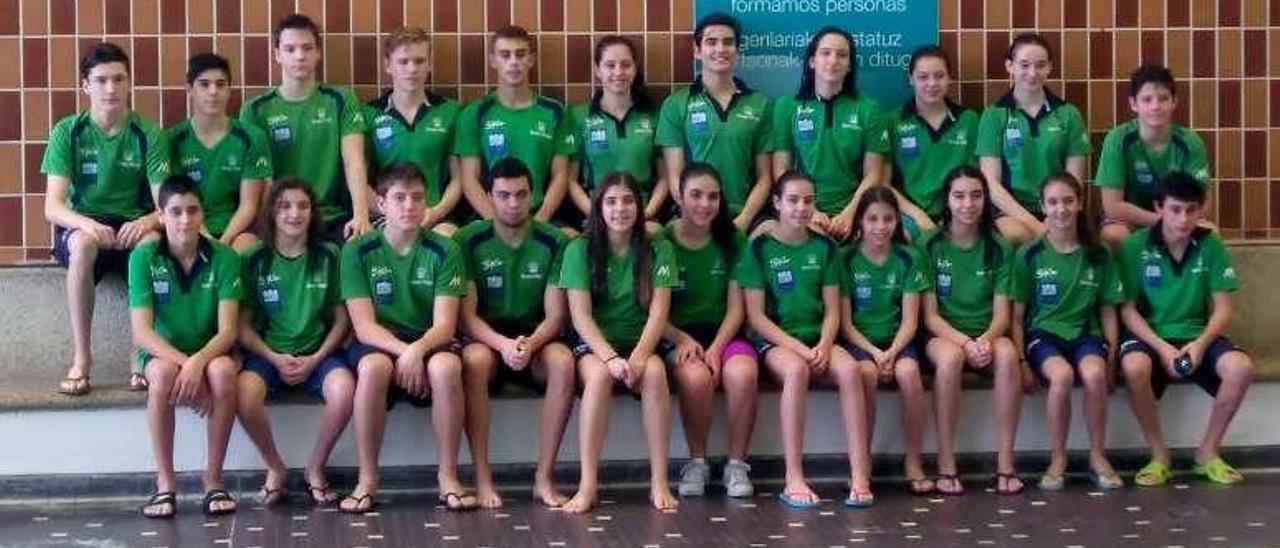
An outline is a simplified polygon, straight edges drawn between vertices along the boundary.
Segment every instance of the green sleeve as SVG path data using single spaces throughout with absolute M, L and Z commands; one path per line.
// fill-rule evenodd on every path
M 585 121 L 585 106 L 579 105 L 570 110 L 569 116 L 567 118 L 570 125 L 570 131 L 574 136 L 573 149 L 572 154 L 568 157 L 575 162 L 582 163 L 586 161 L 586 139 L 578 137 L 584 135 Z
M 976 112 L 970 111 L 963 116 L 969 116 L 972 121 L 968 125 L 966 133 L 967 152 L 965 159 L 966 164 L 978 167 L 979 164 L 976 152 L 976 148 L 979 137 L 979 116 Z M 897 141 L 891 141 L 891 148 L 892 144 Z
M 363 134 L 366 129 L 366 122 L 363 111 L 363 104 L 351 90 L 346 88 L 340 88 L 339 92 L 344 98 L 344 107 L 341 116 L 341 126 L 340 135 L 345 136 L 355 134 Z
M 1126 185 L 1125 168 L 1125 162 L 1122 145 L 1122 133 L 1118 127 L 1109 132 L 1104 139 L 1094 183 L 1097 187 L 1118 190 L 1123 190 Z
M 791 132 L 793 126 L 791 122 L 795 105 L 795 99 L 791 96 L 784 96 L 777 101 L 773 109 L 771 129 L 772 133 L 772 147 L 774 151 L 793 152 L 793 142 Z
M 1027 304 L 1030 300 L 1033 275 L 1027 260 L 1027 251 L 1033 243 L 1021 249 L 1014 257 L 1011 269 L 1010 296 L 1013 301 Z
M 219 302 L 228 300 L 239 301 L 244 297 L 242 281 L 241 262 L 240 256 L 228 247 L 219 249 L 215 253 L 215 257 L 218 262 L 217 273 L 219 280 L 217 291 Z
M 473 103 L 465 108 L 457 119 L 453 152 L 457 156 L 465 158 L 481 157 L 480 135 L 477 118 L 478 114 L 478 107 L 484 99 Z
M 827 242 L 833 252 L 828 255 L 827 260 L 822 276 L 822 283 L 823 287 L 832 286 L 838 286 L 844 278 L 841 256 L 836 246 L 828 240 Z
M 247 167 L 241 179 L 258 180 L 264 180 L 273 177 L 273 168 L 271 160 L 271 152 L 264 133 L 255 126 L 246 125 L 245 129 L 249 137 L 249 148 L 244 162 Z
M 1016 258 L 1013 248 L 1002 240 L 997 240 L 997 244 L 1000 250 L 1000 263 L 996 265 L 994 293 L 998 295 L 1010 296 L 1012 290 L 1011 286 L 1012 268 Z
M 929 269 L 928 262 L 923 254 L 917 249 L 909 246 L 904 246 L 908 253 L 912 259 L 909 265 L 904 282 L 904 293 L 920 293 L 933 290 L 933 278 L 929 273 Z
M 441 268 L 437 269 L 435 278 L 436 296 L 465 296 L 466 290 L 465 277 L 466 269 L 463 263 L 464 259 L 458 246 L 451 241 L 441 237 L 445 254 Z
M 1068 122 L 1067 126 L 1068 150 L 1067 157 L 1082 156 L 1088 156 L 1092 151 L 1092 146 L 1089 133 L 1084 121 L 1078 109 L 1073 105 L 1067 105 Z
M 752 245 L 748 244 L 741 249 L 735 269 L 735 278 L 743 288 L 760 289 L 764 289 L 763 274 L 763 268 L 752 249 Z M 762 235 L 757 238 L 766 237 Z
M 682 148 L 685 144 L 685 123 L 684 108 L 687 101 L 687 93 L 678 92 L 668 97 L 664 102 L 660 110 L 656 141 L 659 146 L 664 147 Z
M 576 125 L 566 110 L 566 115 L 562 117 L 555 130 L 554 139 L 554 156 L 563 156 L 572 158 L 576 151 Z
M 1208 267 L 1210 268 L 1210 290 L 1214 293 L 1235 291 L 1239 289 L 1240 284 L 1230 256 L 1221 239 L 1215 235 L 1211 235 L 1203 240 L 1206 247 Z
M 169 147 L 168 142 L 163 133 L 158 127 L 152 124 L 147 126 L 145 132 L 148 145 L 146 163 L 147 179 L 153 185 L 159 185 L 170 175 Z
M 1104 305 L 1118 305 L 1124 302 L 1125 298 L 1125 285 L 1119 273 L 1116 259 L 1112 253 L 1108 252 L 1103 267 L 1103 284 L 1102 288 L 1103 292 L 1102 301 Z
M 1003 153 L 1002 146 L 1002 135 L 1005 113 L 1005 108 L 993 106 L 984 111 L 978 125 L 977 138 L 975 148 L 975 157 L 1002 157 Z
M 866 152 L 877 153 L 888 159 L 892 152 L 890 136 L 890 128 L 894 126 L 891 114 L 874 101 L 868 100 L 867 105 L 868 118 L 875 121 L 870 132 L 866 134 L 866 139 L 864 144 Z
M 128 276 L 128 298 L 130 308 L 151 308 L 153 303 L 151 274 L 149 266 L 150 250 L 154 248 L 154 243 L 136 247 L 129 255 Z
M 46 175 L 60 176 L 71 179 L 74 173 L 73 158 L 70 157 L 71 149 L 69 138 L 70 129 L 75 122 L 76 116 L 68 116 L 57 123 L 50 134 L 49 141 L 45 150 L 40 168 L 40 172 Z
M 773 118 L 773 111 L 776 106 L 775 102 L 771 99 L 767 99 L 765 105 L 764 111 L 761 124 L 755 134 L 752 150 L 755 155 L 770 153 L 778 149 L 774 141 L 772 128 Z
M 666 288 L 675 287 L 679 281 L 673 247 L 670 242 L 660 237 L 652 242 L 654 254 L 653 275 L 652 282 L 655 288 Z
M 326 295 L 326 312 L 335 306 L 341 305 L 343 301 L 341 293 L 342 276 L 341 275 L 341 252 L 336 245 L 326 243 L 325 246 L 329 253 L 326 259 L 327 261 L 328 285 Z
M 559 286 L 562 273 L 564 255 L 569 239 L 558 229 L 553 231 L 557 246 L 551 258 L 548 275 L 547 284 L 554 286 Z
M 1211 183 L 1212 178 L 1212 174 L 1207 152 L 1203 141 L 1195 131 L 1191 130 L 1187 130 L 1188 137 L 1187 141 L 1190 149 L 1190 156 L 1187 168 L 1190 174 L 1204 185 L 1207 186 Z
M 344 301 L 359 298 L 369 298 L 371 293 L 368 281 L 363 271 L 359 255 L 359 246 L 367 240 L 363 238 L 359 238 L 349 242 L 342 248 L 340 269 L 341 287 L 341 297 Z
M 1132 235 L 1126 239 L 1119 249 L 1116 257 L 1120 280 L 1122 281 L 1126 302 L 1135 302 L 1139 297 L 1141 286 L 1141 262 L 1137 259 L 1141 252 L 1142 242 L 1146 238 L 1145 234 L 1137 235 L 1138 240 Z
M 561 271 L 558 282 L 560 287 L 566 289 L 587 291 L 590 289 L 589 266 L 587 255 L 587 241 L 583 238 L 578 238 L 569 243 L 565 249 L 562 260 Z

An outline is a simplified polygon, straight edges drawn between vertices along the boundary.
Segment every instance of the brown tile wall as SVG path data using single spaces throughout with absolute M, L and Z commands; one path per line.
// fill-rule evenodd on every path
M 278 76 L 270 60 L 269 29 L 275 18 L 295 10 L 312 16 L 326 28 L 324 76 L 336 83 L 351 84 L 362 97 L 371 97 L 386 78 L 378 67 L 378 34 L 405 23 L 427 27 L 436 33 L 434 86 L 445 94 L 468 99 L 482 94 L 493 77 L 484 64 L 485 33 L 509 22 L 521 23 L 540 35 L 538 79 L 543 91 L 569 101 L 582 101 L 591 90 L 590 47 L 595 35 L 615 31 L 643 39 L 648 80 L 660 97 L 692 76 L 689 32 L 693 25 L 693 0 L 73 0 L 0 0 L 0 51 L 11 52 L 0 57 L 0 166 L 11 168 L 0 176 L 0 264 L 47 261 L 51 231 L 40 216 L 43 181 L 37 168 L 51 123 L 83 105 L 75 75 L 78 55 L 87 45 L 104 38 L 122 44 L 135 58 L 135 107 L 167 125 L 184 116 L 183 65 L 187 55 L 212 49 L 229 57 L 237 68 L 234 106 L 260 92 Z M 939 0 L 940 41 L 958 57 L 959 79 L 953 93 L 963 103 L 982 107 L 1008 86 L 1001 59 L 1011 34 L 1032 28 L 1043 32 L 1058 48 L 1055 88 L 1085 111 L 1098 148 L 1105 130 L 1128 116 L 1125 75 L 1140 61 L 1164 62 L 1181 78 L 1179 122 L 1193 125 L 1206 140 L 1217 174 L 1215 217 L 1230 238 L 1255 240 L 1280 237 L 1280 159 L 1280 123 L 1280 0 Z

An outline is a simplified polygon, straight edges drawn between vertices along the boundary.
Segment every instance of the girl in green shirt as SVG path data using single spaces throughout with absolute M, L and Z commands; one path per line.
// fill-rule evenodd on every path
M 567 291 L 572 323 L 580 341 L 574 349 L 583 390 L 579 416 L 581 471 L 578 491 L 562 508 L 577 514 L 588 510 L 597 502 L 597 470 L 606 429 L 609 404 L 616 382 L 641 396 L 651 471 L 650 500 L 657 510 L 673 509 L 678 503 L 668 485 L 668 443 L 670 432 L 670 402 L 665 367 L 657 350 L 667 324 L 675 267 L 669 244 L 663 240 L 652 240 L 647 236 L 639 204 L 641 194 L 637 181 L 623 171 L 607 174 L 593 193 L 586 234 L 566 247 L 560 283 Z
M 1070 394 L 1077 375 L 1084 388 L 1085 414 L 1090 446 L 1090 464 L 1093 480 L 1098 489 L 1115 489 L 1124 485 L 1106 456 L 1105 443 L 1108 392 L 1112 381 L 1119 330 L 1116 306 L 1123 302 L 1123 287 L 1108 249 L 1100 243 L 1084 210 L 1082 185 L 1069 173 L 1051 175 L 1041 188 L 1041 206 L 1045 212 L 1046 234 L 1021 248 L 1015 260 L 1013 275 L 1013 337 L 1032 370 L 1049 386 L 1046 401 L 1051 447 L 1050 464 L 1038 483 L 1042 489 L 1057 490 L 1063 488 L 1067 462 L 1066 444 L 1071 414 Z
M 921 456 L 926 407 L 917 351 L 914 342 L 919 319 L 920 293 L 929 287 L 918 251 L 906 244 L 899 219 L 897 200 L 892 190 L 886 187 L 877 187 L 866 191 L 855 212 L 856 241 L 846 250 L 844 260 L 846 268 L 842 285 L 841 314 L 841 329 L 851 355 L 857 362 L 864 392 L 868 438 L 873 434 L 875 422 L 875 395 L 878 384 L 896 380 L 902 399 L 903 431 L 905 435 L 905 474 L 912 494 L 925 494 L 934 491 L 934 484 L 924 474 Z
M 956 474 L 955 453 L 955 431 L 958 423 L 962 372 L 965 368 L 994 377 L 999 439 L 997 472 L 992 485 L 998 494 L 1016 494 L 1024 488 L 1016 473 L 1014 458 L 1014 444 L 1022 398 L 1023 382 L 1017 349 L 1007 335 L 1010 320 L 1009 279 L 1013 258 L 1012 249 L 997 235 L 986 193 L 986 180 L 977 168 L 964 165 L 954 168 L 946 177 L 942 191 L 946 201 L 939 232 L 927 233 L 919 241 L 932 275 L 935 289 L 923 295 L 925 335 L 924 351 L 935 372 L 933 387 L 937 429 L 939 478 L 936 482 L 938 490 L 946 494 L 962 494 L 964 488 Z
M 785 486 L 778 496 L 782 503 L 793 508 L 807 509 L 819 507 L 819 497 L 808 484 L 803 471 L 803 442 L 807 396 L 811 378 L 837 386 L 850 464 L 850 492 L 844 503 L 854 508 L 872 505 L 864 386 L 853 359 L 845 349 L 835 344 L 839 327 L 840 272 L 839 255 L 834 241 L 809 229 L 814 213 L 815 193 L 812 178 L 798 171 L 784 172 L 773 189 L 773 204 L 778 213 L 778 221 L 767 231 L 753 240 L 741 259 L 738 278 L 743 287 L 748 322 L 757 340 L 757 349 L 771 375 L 782 388 L 779 407 L 785 466 Z

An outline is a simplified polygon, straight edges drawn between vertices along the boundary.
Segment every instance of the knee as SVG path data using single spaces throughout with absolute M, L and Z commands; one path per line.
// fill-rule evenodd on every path
M 679 363 L 675 369 L 676 382 L 682 392 L 694 394 L 705 394 L 714 390 L 711 374 L 707 366 L 700 360 L 693 360 Z
M 1081 382 L 1087 390 L 1093 391 L 1106 390 L 1107 381 L 1106 364 L 1101 360 L 1096 360 L 1090 359 L 1081 364 L 1079 373 Z
M 731 359 L 724 363 L 721 374 L 722 383 L 728 386 L 754 387 L 758 384 L 759 372 L 759 368 L 757 362 L 748 358 L 743 357 L 739 359 Z
M 1247 355 L 1242 352 L 1231 352 L 1223 357 L 1219 368 L 1219 375 L 1222 379 L 1224 383 L 1237 384 L 1248 384 L 1252 379 L 1255 366 L 1253 362 Z
M 207 367 L 206 374 L 212 393 L 216 399 L 236 398 L 237 379 L 239 366 L 234 360 L 227 356 L 221 356 L 212 360 Z
M 1124 224 L 1118 223 L 1111 223 L 1102 228 L 1101 235 L 1101 239 L 1109 246 L 1114 249 L 1119 247 L 1130 234 L 1130 230 Z
M 266 390 L 266 386 L 263 380 L 258 374 L 246 371 L 239 373 L 237 378 L 238 392 L 237 391 L 239 401 L 243 404 L 256 403 L 260 403 L 265 400 Z
M 176 380 L 178 365 L 161 359 L 152 359 L 145 367 L 144 373 L 148 382 L 149 392 L 158 394 L 167 397 L 172 390 Z
M 464 370 L 468 378 L 481 377 L 487 379 L 493 372 L 496 367 L 496 360 L 493 352 L 485 345 L 481 343 L 472 343 L 463 349 L 462 358 L 462 362 Z
M 802 387 L 808 387 L 810 380 L 810 370 L 807 364 L 798 361 L 787 364 L 783 370 L 781 376 L 784 386 L 788 386 L 792 385 Z
M 461 381 L 462 366 L 460 358 L 455 354 L 451 352 L 441 352 L 434 355 L 428 360 L 427 367 L 427 371 L 433 385 L 440 383 L 453 383 Z
M 359 360 L 357 367 L 359 382 L 360 385 L 370 382 L 381 385 L 385 385 L 389 383 L 393 370 L 393 364 L 388 356 L 381 354 L 371 354 L 365 356 Z
M 585 389 L 596 389 L 607 388 L 612 384 L 613 380 L 609 372 L 605 366 L 594 360 L 590 361 L 582 360 L 578 365 L 579 374 Z
M 1075 382 L 1075 375 L 1068 365 L 1062 367 L 1055 367 L 1046 372 L 1045 376 L 1047 380 L 1051 390 L 1069 390 Z
M 661 359 L 655 356 L 651 356 L 645 364 L 642 382 L 647 390 L 660 390 L 664 392 L 668 391 L 668 383 L 665 366 Z
M 82 231 L 76 231 L 69 237 L 68 246 L 71 261 L 90 261 L 96 258 L 100 245 L 96 237 L 89 233 Z
M 965 358 L 963 351 L 953 344 L 949 344 L 944 350 L 938 352 L 934 359 L 935 372 L 938 377 L 954 377 L 959 376 L 963 369 Z
M 343 368 L 337 368 L 330 372 L 326 377 L 323 384 L 323 390 L 327 402 L 331 400 L 350 400 L 355 391 L 355 380 L 350 370 Z
M 247 233 L 241 233 L 232 240 L 232 248 L 238 253 L 242 253 L 254 245 L 258 240 L 257 236 Z
M 1121 368 L 1126 380 L 1127 384 L 1137 384 L 1149 381 L 1153 370 L 1153 364 L 1150 358 L 1143 353 L 1139 352 L 1132 352 L 1121 358 Z

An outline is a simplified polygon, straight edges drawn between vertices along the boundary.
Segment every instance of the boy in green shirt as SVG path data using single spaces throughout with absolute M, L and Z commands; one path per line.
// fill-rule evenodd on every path
M 1176 171 L 1164 176 L 1155 193 L 1156 223 L 1129 236 L 1120 249 L 1119 256 L 1127 295 L 1120 314 L 1129 334 L 1120 346 L 1121 365 L 1134 411 L 1152 453 L 1151 460 L 1135 477 L 1135 483 L 1144 486 L 1159 486 L 1172 479 L 1170 452 L 1162 434 L 1155 401 L 1171 381 L 1186 379 L 1194 382 L 1216 399 L 1204 435 L 1195 455 L 1195 472 L 1218 484 L 1234 484 L 1243 480 L 1243 475 L 1220 457 L 1221 442 L 1250 385 L 1254 366 L 1251 358 L 1223 335 L 1230 318 L 1231 294 L 1240 284 L 1220 236 L 1201 226 L 1207 190 L 1196 175 Z
M 494 213 L 493 219 L 477 220 L 462 228 L 454 237 L 464 254 L 469 281 L 462 311 L 462 322 L 470 341 L 462 351 L 467 413 L 467 434 L 476 476 L 479 505 L 490 508 L 500 506 L 502 502 L 493 482 L 488 453 L 489 409 L 489 384 L 494 381 L 513 381 L 545 388 L 534 495 L 549 507 L 558 507 L 567 500 L 554 486 L 554 466 L 575 396 L 576 374 L 574 359 L 568 347 L 558 340 L 567 316 L 563 291 L 556 287 L 560 268 L 560 256 L 568 237 L 550 224 L 532 220 L 528 204 L 531 193 L 528 168 L 517 158 L 508 157 L 498 161 L 490 171 L 487 185 Z
M 1171 121 L 1178 104 L 1174 77 L 1167 68 L 1157 65 L 1142 65 L 1130 77 L 1129 106 L 1137 117 L 1112 129 L 1105 138 L 1094 183 L 1101 191 L 1105 219 L 1101 234 L 1104 241 L 1114 248 L 1118 248 L 1133 230 L 1154 225 L 1160 217 L 1154 210 L 1154 196 L 1161 179 L 1170 172 L 1181 171 L 1191 175 L 1206 187 L 1211 183 L 1211 176 L 1206 149 L 1200 137 L 1193 131 Z
M 147 181 L 159 184 L 168 174 L 162 134 L 155 124 L 130 109 L 130 62 L 125 52 L 116 45 L 104 42 L 93 47 L 79 63 L 82 86 L 89 99 L 89 110 L 64 117 L 54 127 L 39 171 L 47 176 L 44 212 L 46 220 L 55 226 L 53 257 L 68 269 L 66 287 L 73 345 L 73 361 L 57 391 L 70 396 L 88 394 L 91 362 L 90 327 L 95 296 L 95 284 L 110 271 L 125 275 L 129 250 L 153 234 L 160 225 Z M 136 374 L 131 384 L 141 387 L 142 377 Z
M 203 236 L 203 211 L 195 182 L 185 175 L 174 175 L 159 186 L 157 201 L 165 235 L 139 245 L 129 257 L 129 300 L 133 338 L 139 348 L 137 359 L 148 380 L 147 417 L 157 470 L 157 488 L 141 511 L 148 518 L 170 518 L 176 511 L 177 476 L 174 467 L 174 405 L 189 405 L 207 419 L 208 440 L 203 511 L 209 515 L 235 512 L 236 502 L 224 488 L 222 468 L 236 410 L 236 376 L 240 366 L 230 354 L 236 341 L 239 302 L 242 296 L 239 256 L 231 248 Z
M 531 206 L 535 211 L 535 219 L 544 222 L 551 220 L 567 194 L 570 155 L 574 154 L 574 142 L 571 125 L 563 104 L 554 99 L 534 92 L 529 84 L 529 73 L 535 62 L 535 40 L 524 28 L 509 25 L 494 33 L 488 65 L 497 73 L 499 85 L 493 92 L 467 106 L 459 118 L 454 151 L 460 158 L 460 171 L 464 192 L 471 207 L 483 218 L 492 218 L 494 213 L 482 184 L 488 170 L 502 157 L 513 156 L 524 162 L 531 172 L 532 193 Z
M 662 147 L 670 194 L 679 199 L 678 181 L 687 162 L 703 162 L 712 165 L 722 177 L 724 198 L 735 225 L 746 231 L 762 212 L 769 198 L 772 181 L 770 154 L 773 150 L 771 132 L 772 102 L 765 94 L 751 89 L 733 74 L 739 55 L 741 25 L 735 18 L 723 13 L 713 13 L 699 21 L 694 32 L 694 55 L 701 63 L 702 71 L 688 88 L 678 90 L 665 100 L 659 114 L 657 144 Z
M 476 498 L 465 494 L 457 473 L 457 459 L 464 416 L 461 365 L 454 340 L 460 300 L 465 294 L 465 269 L 458 246 L 451 240 L 421 226 L 425 210 L 425 179 L 416 165 L 407 162 L 391 166 L 379 178 L 377 192 L 379 209 L 386 218 L 385 226 L 346 243 L 341 254 L 341 294 L 346 303 L 357 341 L 348 351 L 348 362 L 357 368 L 355 418 L 359 468 L 358 486 L 342 500 L 339 509 L 347 513 L 365 513 L 376 507 L 379 456 L 388 405 L 402 398 L 418 407 L 432 405 L 432 423 L 437 437 L 439 497 L 451 510 L 475 508 Z
M 202 204 L 205 208 L 206 231 L 222 243 L 243 251 L 256 239 L 248 232 L 255 219 L 266 180 L 272 176 L 269 150 L 264 133 L 256 127 L 230 117 L 226 110 L 230 95 L 230 67 L 225 58 L 210 52 L 193 56 L 188 63 L 187 90 L 192 106 L 192 117 L 165 130 L 170 165 L 175 172 L 185 173 L 200 186 Z
M 423 29 L 407 26 L 387 36 L 384 47 L 385 70 L 393 85 L 376 99 L 364 105 L 364 117 L 367 124 L 366 141 L 369 162 L 376 173 L 396 163 L 408 161 L 417 164 L 427 179 L 427 210 L 423 226 L 430 228 L 444 222 L 461 198 L 461 187 L 458 183 L 458 159 L 453 153 L 455 121 L 461 109 L 459 103 L 427 91 L 425 87 L 431 72 L 429 34 Z
M 272 32 L 275 59 L 281 69 L 281 85 L 246 103 L 241 110 L 240 118 L 264 131 L 270 144 L 275 176 L 293 176 L 312 184 L 326 236 L 338 243 L 370 231 L 369 189 L 363 139 L 365 123 L 360 102 L 349 89 L 322 84 L 317 81 L 317 70 L 321 56 L 319 28 L 309 17 L 293 14 L 282 19 Z

